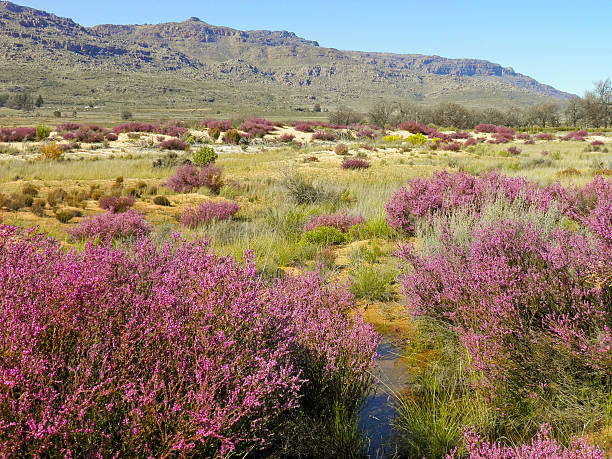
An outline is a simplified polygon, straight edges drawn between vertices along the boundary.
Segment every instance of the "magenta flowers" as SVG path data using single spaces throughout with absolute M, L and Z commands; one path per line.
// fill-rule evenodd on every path
M 181 223 L 185 226 L 193 228 L 210 223 L 215 220 L 226 220 L 232 217 L 241 208 L 236 202 L 227 200 L 215 201 L 210 200 L 201 203 L 195 208 L 188 207 L 183 213 L 181 219 Z
M 345 314 L 353 299 L 344 287 L 325 283 L 316 273 L 269 284 L 261 281 L 248 253 L 244 264 L 214 254 L 204 240 L 188 242 L 178 238 L 161 244 L 145 237 L 121 249 L 105 244 L 88 244 L 80 251 L 65 249 L 52 239 L 12 227 L 0 226 L 0 391 L 0 455 L 38 456 L 53 451 L 65 455 L 116 456 L 160 456 L 171 454 L 210 457 L 239 455 L 268 446 L 282 431 L 282 416 L 300 409 L 301 402 L 315 396 L 311 391 L 334 387 L 366 390 L 378 337 L 358 316 L 351 318 Z

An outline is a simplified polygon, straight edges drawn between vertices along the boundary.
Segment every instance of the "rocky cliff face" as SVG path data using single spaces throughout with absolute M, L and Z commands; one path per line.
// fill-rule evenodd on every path
M 486 99 L 527 103 L 546 97 L 566 99 L 569 95 L 498 64 L 476 59 L 447 59 L 439 56 L 405 55 L 343 51 L 320 47 L 317 42 L 304 39 L 286 31 L 245 31 L 210 25 L 197 18 L 191 18 L 183 22 L 152 25 L 102 25 L 86 28 L 69 19 L 0 0 L 0 69 L 21 70 L 26 84 L 36 85 L 28 80 L 45 67 L 47 78 L 61 78 L 63 73 L 76 70 L 87 72 L 107 71 L 124 73 L 137 80 L 141 74 L 168 76 L 168 72 L 174 72 L 176 77 L 231 85 L 233 93 L 248 92 L 255 88 L 272 91 L 276 88 L 303 89 L 338 101 L 387 97 L 436 101 L 479 97 Z

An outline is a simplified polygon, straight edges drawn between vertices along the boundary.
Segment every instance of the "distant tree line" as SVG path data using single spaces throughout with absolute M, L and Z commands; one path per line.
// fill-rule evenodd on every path
M 44 101 L 41 95 L 39 95 L 36 97 L 28 93 L 21 93 L 17 94 L 0 94 L 0 107 L 5 107 L 13 109 L 21 110 L 30 111 L 34 109 L 34 107 L 40 107 L 43 105 Z
M 341 108 L 330 114 L 329 119 L 332 124 L 345 125 L 367 121 L 377 126 L 396 125 L 403 121 L 416 121 L 421 123 L 463 129 L 470 129 L 481 123 L 510 126 L 518 128 L 539 127 L 554 127 L 562 125 L 607 128 L 612 126 L 612 83 L 609 78 L 595 83 L 595 88 L 583 97 L 574 96 L 564 106 L 554 101 L 545 101 L 527 108 L 510 108 L 504 111 L 496 108 L 479 109 L 471 109 L 457 103 L 441 103 L 435 106 L 426 106 L 410 102 L 402 103 L 379 102 L 364 115 L 348 108 Z

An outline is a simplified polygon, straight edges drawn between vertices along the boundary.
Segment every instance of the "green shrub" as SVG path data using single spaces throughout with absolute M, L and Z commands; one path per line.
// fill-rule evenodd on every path
M 339 202 L 342 198 L 342 193 L 336 190 L 320 186 L 316 186 L 302 175 L 296 173 L 287 179 L 284 184 L 291 197 L 296 204 L 314 204 L 320 202 Z
M 46 126 L 41 124 L 36 126 L 36 136 L 38 140 L 43 140 L 49 137 L 50 133 L 50 129 Z
M 307 243 L 311 243 L 323 245 L 325 246 L 341 244 L 346 241 L 346 235 L 334 227 L 322 226 L 313 230 L 305 232 L 302 236 L 301 241 L 302 244 Z
M 218 157 L 217 153 L 215 152 L 214 148 L 207 146 L 202 146 L 194 153 L 193 158 L 193 162 L 197 165 L 205 166 L 216 161 Z
M 153 203 L 160 206 L 170 206 L 171 204 L 169 200 L 164 196 L 157 196 L 153 198 Z
M 351 288 L 352 293 L 358 298 L 363 298 L 372 301 L 388 301 L 393 300 L 396 296 L 393 286 L 397 277 L 397 271 L 386 267 L 377 267 L 367 263 L 361 265 L 354 270 L 352 274 L 352 278 L 353 282 Z

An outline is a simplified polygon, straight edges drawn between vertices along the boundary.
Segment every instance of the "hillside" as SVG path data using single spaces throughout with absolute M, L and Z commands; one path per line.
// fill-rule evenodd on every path
M 311 108 L 316 101 L 326 108 L 345 103 L 357 107 L 366 107 L 378 100 L 408 100 L 428 102 L 455 101 L 474 106 L 531 104 L 546 98 L 567 99 L 569 95 L 498 64 L 476 59 L 449 59 L 437 56 L 343 51 L 319 46 L 317 42 L 303 39 L 288 31 L 244 31 L 211 25 L 197 18 L 191 18 L 183 22 L 152 25 L 100 25 L 89 28 L 81 26 L 70 19 L 7 2 L 0 2 L 0 92 L 30 90 L 43 93 L 46 100 L 58 105 L 83 104 L 93 101 L 102 104 L 181 107 L 188 108 L 203 106 L 217 107 L 234 105 L 256 108 Z

